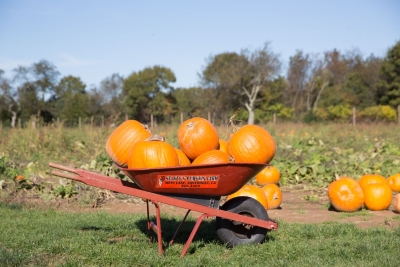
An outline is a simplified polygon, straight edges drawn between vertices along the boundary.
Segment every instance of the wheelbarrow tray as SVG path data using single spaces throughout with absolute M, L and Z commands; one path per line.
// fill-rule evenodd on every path
M 221 164 L 208 164 L 173 167 L 144 169 L 134 169 L 124 168 L 117 165 L 122 171 L 126 175 L 140 187 L 144 190 L 155 193 L 187 194 L 191 195 L 222 196 L 226 196 L 237 191 L 258 173 L 267 166 L 267 164 L 255 163 L 223 163 Z

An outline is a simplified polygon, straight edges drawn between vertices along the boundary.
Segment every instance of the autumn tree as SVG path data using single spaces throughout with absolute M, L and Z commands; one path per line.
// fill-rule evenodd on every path
M 273 79 L 279 72 L 281 65 L 278 55 L 272 52 L 268 43 L 266 43 L 263 48 L 252 51 L 246 50 L 242 50 L 240 54 L 234 53 L 223 53 L 209 58 L 207 65 L 204 69 L 201 76 L 202 83 L 208 88 L 213 88 L 216 92 L 216 98 L 220 104 L 224 98 L 225 111 L 231 107 L 236 108 L 243 105 L 248 111 L 248 124 L 253 124 L 255 117 L 255 107 L 262 102 L 261 92 L 265 90 L 269 90 L 267 83 Z

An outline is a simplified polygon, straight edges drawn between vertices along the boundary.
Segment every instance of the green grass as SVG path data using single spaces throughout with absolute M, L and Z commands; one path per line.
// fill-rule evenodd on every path
M 399 250 L 400 244 L 400 228 L 389 230 L 384 228 L 358 229 L 353 224 L 326 223 L 322 224 L 290 224 L 279 221 L 279 230 L 268 233 L 268 240 L 260 245 L 239 246 L 228 250 L 217 238 L 214 227 L 214 219 L 203 222 L 185 258 L 180 258 L 181 250 L 195 222 L 191 217 L 186 223 L 172 246 L 167 245 L 174 231 L 180 222 L 180 218 L 162 216 L 164 255 L 160 257 L 157 252 L 157 243 L 149 243 L 147 238 L 145 214 L 130 215 L 126 214 L 114 215 L 102 212 L 84 213 L 69 213 L 52 210 L 38 210 L 15 204 L 0 203 L 0 266 L 227 266 L 387 266 L 400 266 Z

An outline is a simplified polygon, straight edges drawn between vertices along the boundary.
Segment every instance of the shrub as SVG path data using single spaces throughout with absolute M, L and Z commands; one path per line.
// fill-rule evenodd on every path
M 359 113 L 359 117 L 369 122 L 387 122 L 396 121 L 397 117 L 396 110 L 391 107 L 392 106 L 384 105 L 377 105 L 379 106 L 375 106 L 369 107 Z

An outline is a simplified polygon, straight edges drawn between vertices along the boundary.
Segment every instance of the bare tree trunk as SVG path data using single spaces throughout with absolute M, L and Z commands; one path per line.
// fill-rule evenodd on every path
M 254 110 L 255 103 L 258 94 L 261 89 L 261 85 L 257 83 L 253 85 L 251 91 L 249 92 L 244 86 L 243 89 L 248 98 L 248 100 L 245 104 L 245 106 L 249 113 L 248 122 L 248 124 L 254 124 L 255 117 Z
M 8 110 L 8 111 L 12 113 L 11 123 L 11 127 L 14 128 L 16 126 L 17 116 L 17 112 L 12 110 L 12 106 L 14 105 L 10 104 Z
M 322 93 L 329 83 L 329 81 L 324 81 L 326 82 L 323 82 L 322 86 L 319 92 L 318 93 L 316 100 L 314 103 L 313 110 L 314 111 L 316 110 L 318 102 Z

